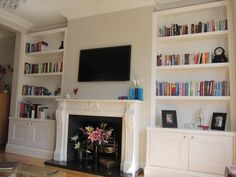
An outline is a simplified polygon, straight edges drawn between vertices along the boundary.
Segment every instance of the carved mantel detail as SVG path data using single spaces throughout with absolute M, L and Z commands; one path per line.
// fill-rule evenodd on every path
M 121 170 L 127 173 L 135 174 L 135 173 L 139 168 L 139 150 L 138 152 L 139 143 L 138 128 L 137 124 L 139 119 L 136 112 L 139 111 L 139 105 L 140 101 L 128 100 L 94 100 L 66 99 L 58 99 L 58 107 L 56 113 L 57 126 L 57 130 L 56 149 L 54 153 L 54 160 L 63 161 L 67 161 L 67 143 L 68 139 L 67 135 L 68 131 L 68 123 L 69 115 L 84 115 L 97 116 L 120 117 L 123 119 L 122 127 L 122 142 L 121 165 Z

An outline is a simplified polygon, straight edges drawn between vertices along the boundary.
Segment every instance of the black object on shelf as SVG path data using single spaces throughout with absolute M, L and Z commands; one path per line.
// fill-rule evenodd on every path
M 64 41 L 61 41 L 61 45 L 60 45 L 59 49 L 64 49 Z

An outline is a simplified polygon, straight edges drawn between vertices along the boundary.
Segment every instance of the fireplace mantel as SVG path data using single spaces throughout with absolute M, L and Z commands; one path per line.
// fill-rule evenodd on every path
M 54 160 L 61 161 L 67 161 L 67 152 L 68 130 L 68 125 L 69 115 L 83 115 L 111 117 L 122 117 L 122 139 L 121 162 L 121 170 L 125 173 L 129 173 L 134 174 L 139 168 L 139 128 L 138 123 L 140 119 L 139 114 L 140 109 L 139 108 L 142 101 L 132 100 L 106 100 L 84 99 L 58 99 L 58 107 L 56 113 L 57 128 L 56 149 L 54 153 Z

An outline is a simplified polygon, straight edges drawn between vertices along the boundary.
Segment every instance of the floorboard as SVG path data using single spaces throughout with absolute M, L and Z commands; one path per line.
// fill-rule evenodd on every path
M 31 165 L 40 166 L 45 166 L 44 163 L 45 160 L 36 158 L 29 157 L 15 154 L 6 153 L 3 148 L 0 148 L 0 161 L 6 160 L 9 161 L 18 161 L 22 163 Z M 49 166 L 47 166 L 47 168 L 54 169 L 56 169 L 60 171 L 64 176 L 65 177 L 99 177 L 99 176 L 75 171 L 63 169 L 62 168 L 58 168 Z M 144 177 L 144 175 L 142 174 L 138 176 L 140 177 Z

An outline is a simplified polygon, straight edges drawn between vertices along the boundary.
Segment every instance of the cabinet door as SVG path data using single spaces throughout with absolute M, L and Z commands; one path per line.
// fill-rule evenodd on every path
M 155 131 L 150 133 L 150 145 L 149 149 L 150 153 L 149 152 L 150 158 L 149 156 L 150 161 L 150 165 L 166 167 L 174 168 L 179 169 L 183 169 L 187 170 L 188 168 L 188 143 L 187 136 L 183 134 L 179 133 L 171 133 L 159 132 Z
M 48 150 L 52 150 L 54 149 L 55 137 L 54 138 L 55 132 L 55 125 L 51 123 L 33 122 L 31 122 L 30 125 L 30 137 L 31 145 L 29 146 L 36 148 Z
M 189 145 L 189 169 L 193 171 L 204 172 L 219 174 L 223 175 L 225 167 L 225 166 L 234 164 L 233 163 L 233 137 L 217 136 L 216 136 L 194 135 L 193 134 L 190 138 Z
M 10 120 L 9 125 L 9 135 L 8 133 L 9 138 L 8 138 L 10 143 L 11 143 L 19 145 L 28 145 L 29 135 L 29 126 L 27 121 L 20 121 L 14 120 Z

